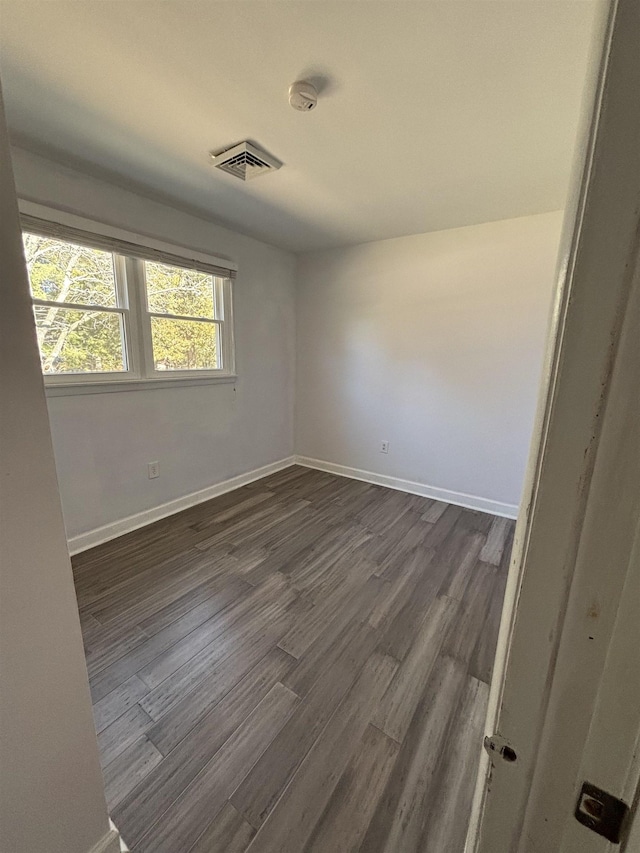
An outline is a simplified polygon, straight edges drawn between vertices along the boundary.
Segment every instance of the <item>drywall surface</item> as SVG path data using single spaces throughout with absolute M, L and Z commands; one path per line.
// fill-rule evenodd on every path
M 16 183 L 20 197 L 63 208 L 99 221 L 230 258 L 239 265 L 234 297 L 237 385 L 204 385 L 49 398 L 48 402 L 67 533 L 70 538 L 203 489 L 293 454 L 293 419 L 295 320 L 295 260 L 290 254 L 101 180 L 95 179 L 19 149 L 14 149 Z M 159 461 L 160 478 L 148 480 L 146 463 Z
M 533 420 L 563 214 L 558 212 L 302 255 L 298 264 L 296 406 L 296 453 L 341 466 L 504 504 L 504 512 L 514 511 L 519 502 Z M 389 441 L 389 454 L 379 452 L 382 440 Z
M 0 542 L 0 760 L 0 849 L 5 853 L 86 853 L 99 847 L 107 853 L 109 828 L 76 601 L 56 480 L 55 467 L 20 234 L 6 132 L 0 98 L 0 267 L 2 274 L 3 306 L 0 315 Z

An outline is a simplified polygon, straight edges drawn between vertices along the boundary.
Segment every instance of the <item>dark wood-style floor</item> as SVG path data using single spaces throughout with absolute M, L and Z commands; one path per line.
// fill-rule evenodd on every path
M 463 850 L 513 532 L 512 521 L 300 467 L 293 467 L 75 557 L 73 563 L 107 794 L 113 820 L 134 853 L 415 853 L 459 853 Z

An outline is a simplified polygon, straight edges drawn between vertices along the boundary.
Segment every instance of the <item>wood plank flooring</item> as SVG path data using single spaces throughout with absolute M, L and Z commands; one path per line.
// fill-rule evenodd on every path
M 73 564 L 107 795 L 113 819 L 133 853 L 462 853 L 477 764 L 514 525 L 512 521 L 292 465 L 281 472 L 74 557 Z

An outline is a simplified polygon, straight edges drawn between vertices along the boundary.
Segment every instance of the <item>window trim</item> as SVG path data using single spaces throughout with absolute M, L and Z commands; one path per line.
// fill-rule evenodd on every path
M 114 372 L 43 375 L 47 396 L 54 396 L 135 390 L 145 390 L 182 385 L 187 386 L 236 382 L 235 347 L 232 282 L 236 275 L 237 265 L 229 260 L 193 249 L 124 230 L 41 204 L 21 199 L 19 205 L 25 231 L 36 230 L 30 220 L 37 219 L 51 227 L 53 237 L 78 242 L 79 232 L 85 244 L 91 247 L 93 235 L 97 238 L 95 248 L 111 251 L 114 257 L 119 305 L 111 309 L 95 306 L 96 310 L 106 310 L 122 316 L 127 370 Z M 169 264 L 173 261 L 188 269 L 202 269 L 223 280 L 222 318 L 184 318 L 216 323 L 223 332 L 220 336 L 219 369 L 157 371 L 153 365 L 150 323 L 144 321 L 158 312 L 148 312 L 144 279 L 144 259 Z M 136 247 L 135 255 L 124 256 L 117 251 L 117 244 Z M 34 305 L 48 301 L 31 299 Z M 78 306 L 85 310 L 93 306 Z M 109 241 L 115 245 L 110 248 Z
M 214 276 L 218 281 L 222 281 L 222 287 L 215 282 L 213 291 L 214 317 L 176 315 L 168 312 L 152 311 L 148 304 L 148 293 L 146 285 L 145 259 L 130 258 L 128 268 L 138 281 L 135 292 L 139 300 L 138 308 L 143 321 L 140 326 L 141 330 L 142 352 L 146 367 L 145 376 L 164 380 L 166 376 L 179 378 L 200 375 L 221 375 L 228 372 L 227 365 L 233 365 L 233 349 L 229 348 L 227 339 L 234 324 L 227 319 L 230 312 L 232 317 L 232 292 L 231 281 L 228 277 Z M 202 322 L 214 324 L 218 329 L 217 345 L 218 349 L 217 354 L 220 367 L 210 370 L 173 370 L 169 372 L 159 371 L 154 367 L 151 318 L 155 317 L 193 322 Z

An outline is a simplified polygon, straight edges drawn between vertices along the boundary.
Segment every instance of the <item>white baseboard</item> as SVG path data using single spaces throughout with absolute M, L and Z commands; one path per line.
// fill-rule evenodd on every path
M 92 847 L 89 853 L 121 853 L 120 835 L 116 829 L 112 828 L 97 844 Z
M 291 456 L 226 480 L 214 485 L 78 535 L 69 538 L 68 543 L 69 550 L 72 555 L 86 550 L 196 505 L 243 486 L 295 464 L 371 483 L 472 509 L 510 518 L 517 518 L 518 506 L 405 480 L 302 456 Z
M 145 526 L 149 524 L 243 486 L 295 464 L 295 457 L 292 456 L 250 471 L 193 493 L 189 494 L 92 530 L 69 538 L 68 542 L 69 552 L 73 555 Z
M 494 515 L 516 519 L 518 512 L 518 506 L 480 497 L 457 492 L 359 469 L 302 456 L 295 456 L 295 463 L 299 465 L 358 480 L 394 489 L 471 509 L 477 510 Z

